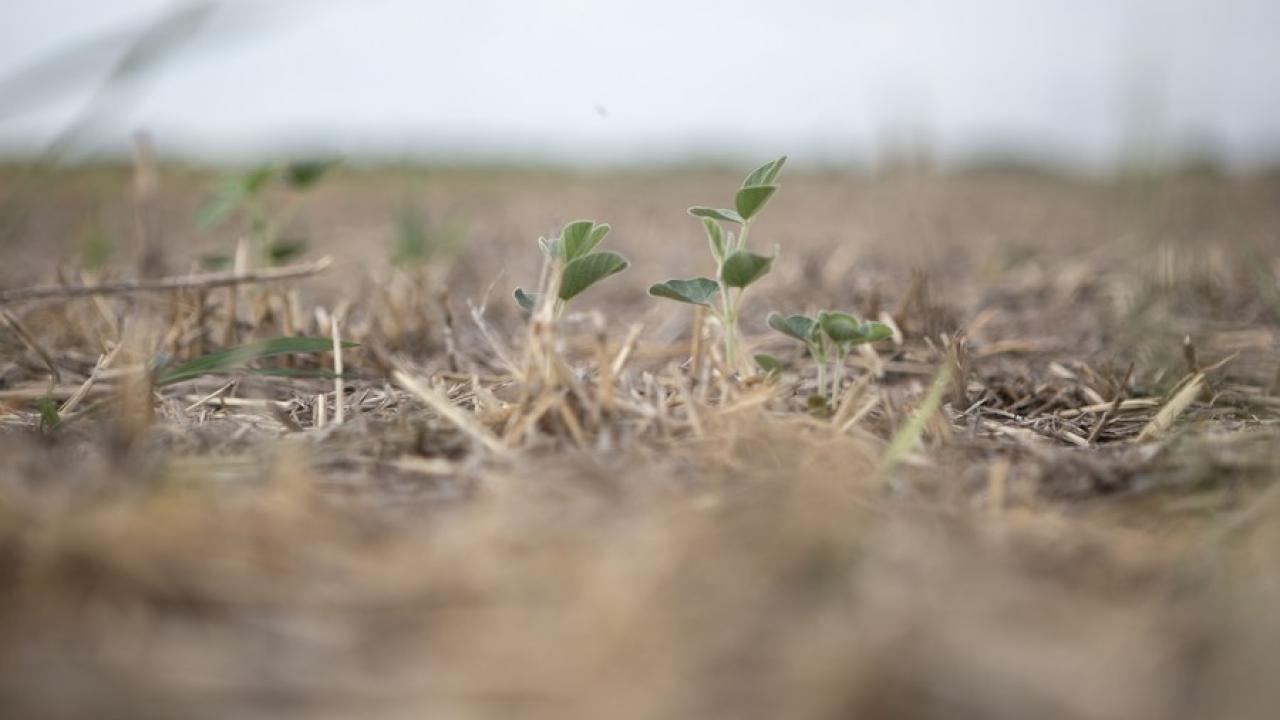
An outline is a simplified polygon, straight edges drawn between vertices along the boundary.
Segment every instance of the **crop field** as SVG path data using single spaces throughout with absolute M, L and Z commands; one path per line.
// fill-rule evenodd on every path
M 944 173 L 909 167 L 876 175 L 784 165 L 582 172 L 510 168 L 377 168 L 307 162 L 221 173 L 141 161 L 135 166 L 0 171 L 0 718 L 1058 718 L 1085 719 L 1272 718 L 1280 697 L 1280 241 L 1280 176 L 1225 176 L 1204 168 L 1088 180 L 1006 166 Z

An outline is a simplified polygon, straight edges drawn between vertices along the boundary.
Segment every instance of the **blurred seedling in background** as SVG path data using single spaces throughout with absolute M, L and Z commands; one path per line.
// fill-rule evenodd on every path
M 815 318 L 802 314 L 783 315 L 774 311 L 767 316 L 767 324 L 773 329 L 805 344 L 817 367 L 817 399 L 829 406 L 838 395 L 843 378 L 846 358 L 854 347 L 887 339 L 894 333 L 888 325 L 874 321 L 862 321 L 850 314 L 836 311 L 820 311 Z M 766 372 L 776 372 L 782 365 L 772 356 L 762 355 L 755 359 Z M 829 393 L 827 386 L 827 366 L 830 362 L 835 366 Z
M 618 252 L 596 249 L 610 230 L 609 224 L 598 224 L 591 220 L 578 220 L 566 224 L 557 238 L 539 238 L 538 243 L 545 258 L 543 277 L 539 292 L 529 292 L 517 287 L 512 295 L 521 308 L 531 313 L 535 311 L 544 298 L 549 296 L 555 298 L 550 307 L 554 318 L 561 316 L 570 300 L 605 278 L 625 270 L 630 262 Z
M 221 178 L 215 184 L 212 196 L 198 212 L 195 219 L 197 229 L 208 232 L 233 217 L 239 219 L 252 245 L 255 264 L 259 266 L 275 266 L 284 264 L 304 253 L 308 247 L 306 238 L 286 238 L 281 236 L 297 213 L 300 194 L 316 186 L 339 161 L 330 159 L 258 166 L 243 174 Z M 213 254 L 200 258 L 206 269 L 224 269 L 234 265 L 233 255 Z M 281 183 L 293 192 L 284 202 L 276 203 L 269 190 Z
M 386 311 L 377 311 L 374 316 L 381 333 L 391 346 L 413 351 L 425 351 L 434 341 L 443 340 L 447 351 L 452 340 L 452 317 L 448 308 L 449 274 L 465 243 L 466 229 L 463 223 L 455 219 L 437 220 L 426 213 L 411 197 L 406 196 L 396 213 L 389 251 L 389 272 L 376 290 Z
M 688 212 L 702 221 L 715 264 L 715 278 L 701 277 L 670 280 L 652 285 L 648 291 L 650 295 L 705 307 L 719 322 L 723 330 L 724 360 L 729 372 L 738 370 L 740 339 L 738 321 L 746 289 L 770 271 L 776 255 L 766 256 L 750 252 L 747 247 L 747 239 L 752 223 L 779 186 L 776 179 L 787 158 L 783 156 L 752 170 L 735 194 L 734 209 L 720 209 L 702 206 L 691 207 Z M 723 230 L 722 222 L 738 226 L 738 233 Z

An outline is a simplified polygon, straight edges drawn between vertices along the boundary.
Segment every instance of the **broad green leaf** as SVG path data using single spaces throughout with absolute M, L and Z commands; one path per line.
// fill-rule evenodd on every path
M 768 375 L 773 375 L 781 373 L 784 368 L 784 364 L 780 360 L 773 356 L 766 354 L 756 354 L 753 358 L 758 366 Z
M 802 314 L 795 314 L 784 316 L 776 312 L 771 312 L 767 317 L 766 322 L 771 328 L 783 334 L 808 344 L 815 340 L 818 324 L 814 319 Z
M 559 293 L 560 300 L 568 301 L 605 277 L 623 271 L 629 266 L 629 262 L 621 255 L 612 251 L 600 251 L 577 257 L 566 264 L 562 274 Z
M 160 386 L 197 378 L 206 375 L 248 372 L 247 363 L 261 359 L 291 354 L 332 351 L 334 342 L 329 338 L 301 337 L 277 337 L 258 341 L 207 354 L 175 367 L 158 370 L 155 383 Z M 355 347 L 356 343 L 344 342 L 344 347 Z M 256 369 L 257 374 L 261 374 L 267 369 Z
M 264 189 L 269 182 L 277 176 L 280 170 L 279 166 L 267 164 L 259 166 L 245 174 L 241 179 L 241 183 L 243 191 L 246 196 L 250 196 L 255 195 Z
M 876 342 L 888 339 L 893 336 L 893 330 L 886 324 L 876 321 L 867 321 L 862 324 L 860 331 L 862 337 L 857 344 Z
M 266 249 L 267 258 L 272 265 L 282 265 L 306 252 L 309 242 L 303 238 L 296 239 L 283 239 L 270 243 Z
M 727 209 L 718 209 L 702 206 L 689 207 L 688 212 L 693 215 L 702 218 L 708 218 L 741 224 L 745 221 L 736 211 Z
M 285 168 L 285 178 L 289 185 L 296 189 L 306 189 L 318 183 L 328 171 L 340 163 L 339 159 L 330 158 L 317 160 L 297 161 L 290 164 Z
M 721 281 L 728 287 L 746 287 L 765 275 L 770 271 L 774 257 L 758 255 L 744 250 L 738 250 L 724 260 L 720 274 Z
M 591 251 L 599 241 L 594 234 L 594 222 L 590 220 L 580 220 L 571 222 L 565 225 L 560 235 L 559 246 L 563 254 L 563 259 L 568 262 L 585 255 Z M 603 239 L 603 234 L 598 237 Z
M 692 304 L 711 305 L 711 299 L 719 290 L 718 284 L 713 280 L 703 277 L 698 277 L 686 280 L 675 279 L 653 285 L 647 290 L 650 296 L 661 297 Z
M 197 212 L 195 219 L 195 227 L 201 231 L 207 231 L 212 229 L 236 211 L 241 205 L 245 196 L 238 183 L 234 185 L 229 185 L 224 182 L 219 185 L 214 194 Z
M 723 260 L 724 256 L 724 236 L 722 228 L 715 219 L 708 217 L 703 217 L 702 220 L 710 245 L 713 255 L 718 262 Z
M 861 329 L 862 323 L 855 317 L 847 313 L 831 311 L 821 311 L 818 315 L 818 322 L 826 334 L 834 341 L 840 344 L 855 342 L 861 337 Z
M 735 206 L 739 215 L 744 219 L 749 220 L 760 211 L 777 189 L 778 185 L 754 185 L 741 188 L 735 195 Z
M 516 288 L 513 293 L 514 300 L 521 308 L 528 312 L 533 312 L 541 296 L 536 293 L 529 293 L 520 288 Z
M 787 160 L 787 156 L 784 155 L 757 168 L 748 175 L 742 184 L 742 187 L 773 184 L 782 167 Z

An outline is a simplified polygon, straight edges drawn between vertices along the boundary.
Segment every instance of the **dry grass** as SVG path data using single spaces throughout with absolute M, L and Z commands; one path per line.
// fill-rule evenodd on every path
M 1280 571 L 1280 456 L 1275 452 L 1280 308 L 1271 305 L 1280 211 L 1273 182 L 1173 176 L 1139 188 L 1003 175 L 858 179 L 814 175 L 791 178 L 754 234 L 780 242 L 784 253 L 746 312 L 749 341 L 791 362 L 782 378 L 726 377 L 711 326 L 683 310 L 638 299 L 651 279 L 694 272 L 683 249 L 703 247 L 683 208 L 735 184 L 722 174 L 558 176 L 453 171 L 422 176 L 348 174 L 323 190 L 304 215 L 318 246 L 336 260 L 321 277 L 211 287 L 185 281 L 165 292 L 9 302 L 0 341 L 0 707 L 6 717 L 542 717 L 1267 718 L 1279 697 L 1268 677 L 1280 663 Z M 235 238 L 190 238 L 196 180 L 174 171 L 146 205 L 172 243 L 133 248 L 127 175 L 70 173 L 14 207 L 1 286 L 125 281 L 138 258 L 182 276 L 192 255 Z M 579 315 L 529 322 L 509 304 L 506 288 L 537 279 L 535 237 L 578 215 L 608 220 L 634 268 L 581 298 Z M 809 412 L 812 366 L 764 333 L 764 312 L 838 307 L 893 323 L 896 339 L 850 360 L 851 381 L 831 412 Z M 145 369 L 159 352 L 176 362 L 237 342 L 295 333 L 360 342 L 340 356 L 285 359 L 294 367 L 337 368 L 344 380 L 230 376 L 152 387 Z M 453 264 L 405 271 L 387 266 L 391 210 L 407 186 L 434 217 L 465 218 L 469 244 Z M 76 235 L 86 227 L 121 239 L 112 269 L 90 273 L 75 266 Z M 61 408 L 58 427 L 41 425 L 41 397 Z

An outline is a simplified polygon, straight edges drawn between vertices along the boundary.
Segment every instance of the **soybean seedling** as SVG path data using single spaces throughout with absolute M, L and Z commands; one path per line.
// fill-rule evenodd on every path
M 784 316 L 775 312 L 767 316 L 767 324 L 773 329 L 805 344 L 817 367 L 817 395 L 825 402 L 833 401 L 838 394 L 842 382 L 846 357 L 855 346 L 887 339 L 892 336 L 892 330 L 885 324 L 874 321 L 862 321 L 850 314 L 836 311 L 820 311 L 815 318 L 800 314 Z M 827 392 L 827 366 L 828 362 L 834 362 L 835 373 L 832 381 L 830 393 Z
M 723 330 L 725 364 L 732 372 L 739 364 L 739 338 L 738 321 L 746 289 L 770 271 L 776 255 L 766 256 L 753 253 L 747 249 L 747 239 L 752 223 L 779 186 L 775 181 L 787 158 L 783 156 L 752 170 L 735 193 L 734 209 L 719 209 L 702 206 L 690 207 L 688 212 L 702 221 L 716 267 L 715 278 L 701 277 L 670 280 L 652 285 L 648 290 L 650 295 L 706 307 L 718 320 Z M 739 226 L 738 232 L 725 232 L 721 222 Z
M 215 185 L 212 196 L 198 212 L 195 219 L 197 230 L 208 231 L 236 215 L 242 221 L 253 243 L 261 264 L 272 266 L 281 265 L 305 252 L 307 245 L 306 239 L 283 238 L 282 233 L 297 213 L 293 202 L 276 206 L 268 201 L 267 191 L 273 184 L 281 181 L 294 192 L 306 191 L 317 185 L 331 168 L 338 164 L 338 160 L 314 160 L 282 164 L 265 164 L 252 169 L 241 175 L 221 178 Z M 230 266 L 233 260 L 227 255 L 209 255 L 201 258 L 206 267 L 213 268 Z
M 591 220 L 576 220 L 565 225 L 558 238 L 539 238 L 538 243 L 551 269 L 541 292 L 527 292 L 521 288 L 515 288 L 513 295 L 516 303 L 526 311 L 533 312 L 546 293 L 554 293 L 554 315 L 559 318 L 570 300 L 601 280 L 626 269 L 629 265 L 628 260 L 616 251 L 595 250 L 610 230 L 610 226 L 604 223 L 598 224 Z

